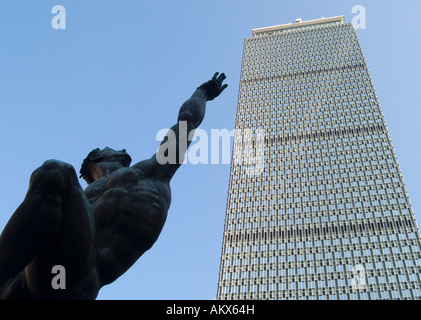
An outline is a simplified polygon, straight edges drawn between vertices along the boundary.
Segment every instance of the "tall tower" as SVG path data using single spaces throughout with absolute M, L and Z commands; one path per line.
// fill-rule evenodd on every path
M 230 176 L 217 299 L 417 299 L 421 298 L 420 283 L 421 260 L 419 232 L 387 128 L 355 29 L 351 23 L 345 23 L 343 16 L 306 21 L 297 20 L 293 23 L 252 30 L 253 36 L 245 40 L 235 130 L 264 130 L 264 150 L 262 171 L 247 175 L 247 166 L 239 162 L 232 161 Z M 234 145 L 233 155 L 241 151 Z

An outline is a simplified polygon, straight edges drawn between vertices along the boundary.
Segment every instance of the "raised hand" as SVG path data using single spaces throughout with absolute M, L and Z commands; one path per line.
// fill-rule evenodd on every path
M 224 89 L 229 85 L 225 84 L 222 84 L 222 83 L 226 77 L 224 73 L 222 73 L 218 76 L 219 72 L 216 72 L 212 78 L 212 79 L 204 83 L 200 86 L 197 88 L 204 91 L 206 95 L 208 101 L 212 100 L 221 94 Z

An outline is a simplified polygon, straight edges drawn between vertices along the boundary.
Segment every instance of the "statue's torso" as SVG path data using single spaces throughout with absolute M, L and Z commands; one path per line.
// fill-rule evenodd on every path
M 170 202 L 170 191 L 169 184 L 153 177 L 156 169 L 146 161 L 143 166 L 118 169 L 108 177 L 104 177 L 91 184 L 85 191 L 93 212 L 96 231 L 96 244 L 98 271 L 106 283 L 113 281 L 123 273 L 147 250 L 151 247 L 158 237 L 165 222 Z

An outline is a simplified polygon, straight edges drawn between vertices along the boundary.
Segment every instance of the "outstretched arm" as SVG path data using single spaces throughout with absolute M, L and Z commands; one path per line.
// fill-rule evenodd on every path
M 177 122 L 168 132 L 162 142 L 157 152 L 151 159 L 160 165 L 156 174 L 162 178 L 169 181 L 183 162 L 185 154 L 194 134 L 194 130 L 200 125 L 204 118 L 206 106 L 206 102 L 215 99 L 228 85 L 222 83 L 226 77 L 223 73 L 218 76 L 218 73 L 215 73 L 212 79 L 199 86 L 190 98 L 184 103 L 180 109 Z

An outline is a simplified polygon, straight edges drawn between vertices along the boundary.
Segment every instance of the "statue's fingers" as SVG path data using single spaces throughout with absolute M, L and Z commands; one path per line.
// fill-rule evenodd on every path
M 212 80 L 217 80 L 217 79 L 219 72 L 216 72 L 212 78 Z
M 228 88 L 228 84 L 224 84 L 221 88 L 221 93 L 227 86 Z
M 221 73 L 219 77 L 216 79 L 218 80 L 216 80 L 219 85 L 222 85 L 222 83 L 226 77 L 224 73 Z

